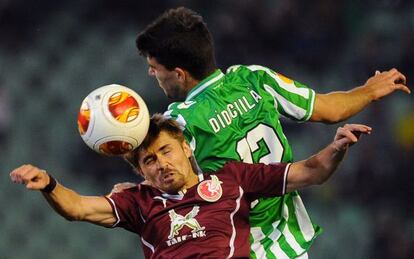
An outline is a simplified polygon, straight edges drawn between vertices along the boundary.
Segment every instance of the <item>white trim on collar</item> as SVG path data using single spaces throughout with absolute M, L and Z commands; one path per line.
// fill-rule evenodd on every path
M 223 77 L 224 77 L 224 73 L 220 72 L 222 73 L 219 74 L 215 77 L 206 82 L 202 85 L 200 86 L 188 95 L 185 101 L 188 101 L 196 95 L 212 84 L 219 80 Z

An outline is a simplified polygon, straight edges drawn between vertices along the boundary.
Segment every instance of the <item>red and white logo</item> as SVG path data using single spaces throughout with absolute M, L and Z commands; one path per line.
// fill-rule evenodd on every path
M 217 176 L 213 175 L 211 175 L 211 180 L 207 180 L 200 183 L 197 188 L 197 191 L 200 197 L 205 200 L 209 202 L 214 202 L 220 199 L 222 195 L 222 189 L 221 185 L 222 183 L 218 178 Z

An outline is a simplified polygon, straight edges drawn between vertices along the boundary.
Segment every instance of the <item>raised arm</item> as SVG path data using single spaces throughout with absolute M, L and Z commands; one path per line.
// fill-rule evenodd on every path
M 375 75 L 367 80 L 365 84 L 348 91 L 339 91 L 326 94 L 317 94 L 315 100 L 313 113 L 310 119 L 312 121 L 330 123 L 335 123 L 349 118 L 358 113 L 373 101 L 378 100 L 398 90 L 408 93 L 410 93 L 410 89 L 406 85 L 406 77 L 396 69 L 392 69 L 381 73 L 377 71 Z
M 70 189 L 69 189 L 58 183 L 56 185 L 51 191 L 47 190 L 50 186 L 51 177 L 43 170 L 31 165 L 24 165 L 10 172 L 11 180 L 16 183 L 20 183 L 25 185 L 27 189 L 41 191 L 44 196 L 53 209 L 62 216 L 71 221 L 86 221 L 95 224 L 108 227 L 113 225 L 116 221 L 113 211 L 109 203 L 104 197 L 96 196 L 83 196 Z
M 348 124 L 343 127 L 338 128 L 334 141 L 325 148 L 315 155 L 305 160 L 293 163 L 290 167 L 288 172 L 286 192 L 290 192 L 305 187 L 324 183 L 333 173 L 343 159 L 346 152 L 349 146 L 357 142 L 361 133 L 366 134 L 371 134 L 371 128 L 365 125 L 353 124 Z

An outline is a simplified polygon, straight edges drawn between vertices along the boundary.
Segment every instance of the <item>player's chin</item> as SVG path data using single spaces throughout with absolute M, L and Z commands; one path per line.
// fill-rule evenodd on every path
M 163 189 L 166 193 L 173 194 L 177 194 L 182 187 L 184 185 L 176 181 L 172 181 L 172 182 L 168 184 L 164 184 L 164 188 Z

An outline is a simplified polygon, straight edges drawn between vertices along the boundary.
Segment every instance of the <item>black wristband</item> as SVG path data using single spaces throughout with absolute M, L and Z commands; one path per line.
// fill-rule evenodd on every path
M 49 178 L 49 182 L 48 185 L 44 186 L 46 187 L 41 190 L 41 191 L 47 193 L 51 193 L 53 191 L 57 184 L 56 180 L 49 174 L 48 173 Z

